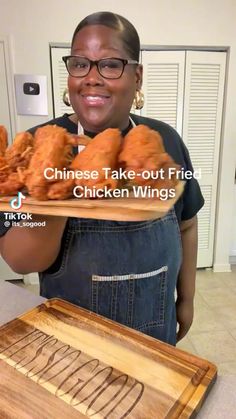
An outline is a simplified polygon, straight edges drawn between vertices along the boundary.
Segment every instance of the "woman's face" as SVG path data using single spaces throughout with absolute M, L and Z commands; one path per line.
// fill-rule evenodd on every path
M 116 127 L 124 130 L 128 125 L 129 121 L 129 114 L 136 90 L 141 87 L 142 79 L 142 65 L 126 65 L 120 79 L 105 79 L 99 73 L 96 66 L 94 65 L 87 76 L 80 78 L 73 77 L 69 75 L 68 80 L 68 85 L 71 104 L 80 122 L 84 128 L 89 131 L 98 132 L 110 127 Z M 126 59 L 130 58 L 124 48 L 118 32 L 116 30 L 100 25 L 93 25 L 85 27 L 77 33 L 72 47 L 71 54 L 83 56 L 93 60 L 112 57 Z

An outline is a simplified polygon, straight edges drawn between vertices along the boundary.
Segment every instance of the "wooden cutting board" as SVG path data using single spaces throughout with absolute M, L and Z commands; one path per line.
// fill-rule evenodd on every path
M 195 416 L 216 378 L 216 368 L 212 363 L 187 353 L 143 334 L 61 300 L 53 299 L 39 306 L 0 328 L 0 417 L 11 419 L 39 419 L 72 418 L 119 419 L 123 418 L 138 419 L 186 418 Z
M 19 210 L 11 209 L 10 202 L 14 197 L 0 197 L 0 211 L 5 212 L 23 212 L 35 214 L 75 217 L 101 219 L 123 221 L 139 221 L 151 219 L 155 219 L 163 217 L 177 201 L 183 192 L 184 186 L 184 182 L 179 182 L 175 189 L 176 190 L 175 197 L 170 199 L 165 200 L 142 198 L 133 198 L 93 199 L 80 199 L 58 200 L 38 201 L 30 197 L 26 197 L 26 199 L 22 201 L 23 205 Z

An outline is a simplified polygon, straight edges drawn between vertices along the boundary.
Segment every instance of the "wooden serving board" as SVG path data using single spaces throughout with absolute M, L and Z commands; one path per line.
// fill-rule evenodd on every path
M 18 210 L 11 209 L 10 202 L 14 197 L 0 197 L 0 211 L 7 212 L 26 212 L 34 214 L 50 215 L 75 217 L 101 219 L 123 221 L 138 221 L 161 218 L 170 210 L 182 194 L 184 187 L 184 182 L 179 182 L 176 188 L 175 197 L 167 200 L 152 199 L 144 198 L 131 198 L 95 199 L 80 199 L 58 200 L 38 201 L 28 196 L 23 202 L 23 206 Z
M 120 419 L 124 418 L 137 419 L 190 418 L 195 416 L 208 392 L 216 378 L 216 367 L 207 361 L 170 346 L 143 334 L 61 300 L 52 299 L 30 311 L 0 328 L 0 417 L 28 419 L 82 418 L 107 419 Z

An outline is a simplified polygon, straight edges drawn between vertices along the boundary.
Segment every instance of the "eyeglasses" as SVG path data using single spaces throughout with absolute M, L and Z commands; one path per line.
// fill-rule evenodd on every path
M 71 76 L 76 77 L 83 77 L 87 76 L 93 66 L 96 65 L 97 69 L 99 73 L 103 78 L 110 79 L 119 79 L 122 75 L 124 71 L 125 66 L 131 64 L 138 64 L 138 61 L 118 58 L 106 58 L 94 61 L 82 56 L 63 56 L 62 59 L 66 66 L 68 72 Z

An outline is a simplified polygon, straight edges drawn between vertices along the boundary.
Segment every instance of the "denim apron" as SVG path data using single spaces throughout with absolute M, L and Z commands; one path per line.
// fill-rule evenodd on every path
M 176 327 L 175 288 L 181 262 L 181 242 L 179 228 L 174 209 L 171 209 L 167 215 L 160 219 L 138 222 L 123 222 L 89 219 L 69 218 L 65 230 L 63 251 L 61 255 L 61 263 L 56 273 L 40 273 L 40 289 L 41 295 L 47 298 L 59 297 L 130 327 L 173 345 L 176 343 Z

